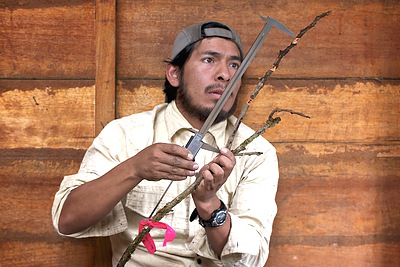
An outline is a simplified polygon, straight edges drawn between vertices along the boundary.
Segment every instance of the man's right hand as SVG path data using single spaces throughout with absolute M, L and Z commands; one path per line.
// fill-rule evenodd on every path
M 194 175 L 199 166 L 193 161 L 193 156 L 190 151 L 183 147 L 174 144 L 156 143 L 144 149 L 129 160 L 131 162 L 133 171 L 133 177 L 153 181 L 157 181 L 162 179 L 175 180 L 183 180 L 190 176 Z

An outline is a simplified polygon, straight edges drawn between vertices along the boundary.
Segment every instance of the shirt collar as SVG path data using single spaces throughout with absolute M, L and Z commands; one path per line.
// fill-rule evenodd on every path
M 165 114 L 165 118 L 166 126 L 168 133 L 168 137 L 170 141 L 173 136 L 182 130 L 196 131 L 200 130 L 192 127 L 188 121 L 184 117 L 180 112 L 177 107 L 175 101 L 171 101 L 171 103 L 167 107 Z M 219 149 L 225 146 L 225 135 L 227 124 L 227 120 L 225 120 L 216 124 L 215 124 L 209 128 L 208 132 L 212 135 L 215 140 Z

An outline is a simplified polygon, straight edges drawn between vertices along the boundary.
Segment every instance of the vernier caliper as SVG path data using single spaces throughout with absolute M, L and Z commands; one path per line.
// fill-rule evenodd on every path
M 203 142 L 202 140 L 205 134 L 212 125 L 213 125 L 216 118 L 221 111 L 227 101 L 233 90 L 234 90 L 256 54 L 267 36 L 272 28 L 275 27 L 279 29 L 283 32 L 295 38 L 295 36 L 288 28 L 281 23 L 274 19 L 270 17 L 265 18 L 261 16 L 261 19 L 266 23 L 256 39 L 248 52 L 245 57 L 242 63 L 232 78 L 227 87 L 217 102 L 215 106 L 207 118 L 202 127 L 202 128 L 191 137 L 185 147 L 192 153 L 194 158 L 202 147 L 210 151 L 209 145 Z M 173 181 L 171 181 L 154 209 L 149 217 L 150 219 L 153 214 L 162 200 L 171 185 Z

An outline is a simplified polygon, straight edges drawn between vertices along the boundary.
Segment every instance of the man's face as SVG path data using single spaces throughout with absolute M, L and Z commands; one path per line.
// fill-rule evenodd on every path
M 178 107 L 183 114 L 198 118 L 200 121 L 204 122 L 221 96 L 236 71 L 241 63 L 241 59 L 239 50 L 235 44 L 229 40 L 217 37 L 212 37 L 201 40 L 185 64 L 184 71 L 180 73 L 180 81 L 176 101 Z M 223 109 L 215 122 L 222 121 L 231 115 L 235 109 L 237 100 L 237 94 L 241 84 L 240 81 L 229 97 Z

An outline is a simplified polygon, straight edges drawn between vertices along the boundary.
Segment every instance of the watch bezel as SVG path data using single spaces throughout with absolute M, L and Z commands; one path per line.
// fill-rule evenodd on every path
M 213 212 L 210 219 L 208 220 L 203 220 L 199 215 L 199 224 L 203 227 L 217 227 L 222 225 L 226 222 L 227 214 L 227 208 L 225 204 L 220 199 L 221 205 L 221 206 Z

